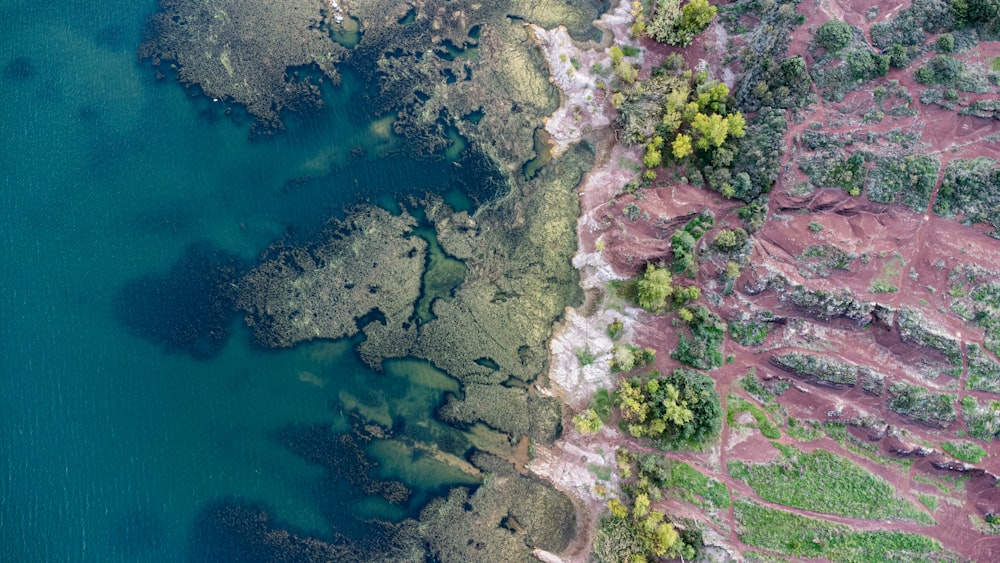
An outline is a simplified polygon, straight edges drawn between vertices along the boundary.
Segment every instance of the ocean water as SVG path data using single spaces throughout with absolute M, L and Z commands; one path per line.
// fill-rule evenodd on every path
M 436 491 L 450 484 L 472 482 L 466 475 L 428 466 L 400 444 L 382 443 L 367 451 L 380 465 L 374 478 L 404 480 L 416 493 L 403 507 L 348 492 L 334 504 L 326 469 L 293 452 L 278 436 L 289 429 L 323 427 L 334 433 L 349 429 L 345 408 L 355 407 L 392 424 L 405 419 L 409 439 L 428 442 L 445 436 L 457 454 L 467 447 L 461 435 L 430 418 L 446 392 L 457 390 L 457 382 L 422 362 L 400 359 L 376 374 L 356 360 L 350 342 L 318 342 L 279 352 L 257 349 L 237 317 L 230 320 L 229 337 L 202 358 L 167 349 L 120 322 L 123 290 L 136 280 L 167 276 L 189 248 L 210 249 L 250 263 L 273 241 L 285 235 L 305 237 L 347 205 L 363 200 L 389 203 L 406 193 L 440 192 L 459 204 L 467 204 L 464 190 L 477 182 L 443 158 L 414 160 L 389 152 L 400 147 L 387 119 L 365 111 L 362 84 L 347 70 L 342 87 L 326 87 L 324 111 L 287 122 L 288 130 L 271 138 L 248 140 L 250 120 L 237 109 L 226 117 L 224 105 L 188 91 L 171 78 L 161 81 L 135 55 L 145 19 L 156 7 L 153 1 L 126 2 L 5 0 L 0 6 L 0 206 L 0 561 L 180 561 L 186 557 L 199 513 L 214 502 L 235 499 L 263 505 L 278 524 L 325 539 L 333 528 L 348 534 L 364 534 L 363 519 L 374 516 L 395 520 L 411 515 Z M 127 303 L 133 316 L 162 314 L 155 292 Z M 364 147 L 365 158 L 350 157 L 354 146 Z M 458 157 L 457 139 L 448 157 Z

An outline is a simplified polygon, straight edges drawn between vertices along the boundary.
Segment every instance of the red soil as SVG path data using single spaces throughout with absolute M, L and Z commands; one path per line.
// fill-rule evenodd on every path
M 715 309 L 726 319 L 741 311 L 770 311 L 789 320 L 786 324 L 774 323 L 772 333 L 761 348 L 744 348 L 728 342 L 725 351 L 734 361 L 711 373 L 723 400 L 731 392 L 746 396 L 734 383 L 752 367 L 761 378 L 780 377 L 794 385 L 777 399 L 789 417 L 822 421 L 870 416 L 884 420 L 889 429 L 905 432 L 905 441 L 875 430 L 850 427 L 848 431 L 862 442 L 875 444 L 887 457 L 910 451 L 927 442 L 933 451 L 964 427 L 961 417 L 945 429 L 923 425 L 886 409 L 885 398 L 874 397 L 857 388 L 822 387 L 799 380 L 769 364 L 770 354 L 796 350 L 829 354 L 845 362 L 868 365 L 887 375 L 887 381 L 907 380 L 962 396 L 972 394 L 981 401 L 999 399 L 988 393 L 964 391 L 965 371 L 958 380 L 944 375 L 928 379 L 919 366 L 944 367 L 942 354 L 901 341 L 897 327 L 875 324 L 868 330 L 849 320 L 817 321 L 770 289 L 755 295 L 742 290 L 763 276 L 780 274 L 793 283 L 836 293 L 847 289 L 860 299 L 896 308 L 912 308 L 960 339 L 982 340 L 982 331 L 947 312 L 947 274 L 958 264 L 975 264 L 995 270 L 1000 262 L 1000 242 L 984 235 L 981 226 L 970 227 L 898 205 L 879 204 L 832 189 L 821 189 L 803 197 L 788 190 L 803 179 L 794 163 L 798 150 L 793 140 L 815 122 L 825 123 L 824 132 L 911 130 L 920 132 L 921 154 L 938 154 L 944 164 L 955 158 L 1000 157 L 1000 145 L 981 142 L 985 136 L 1000 132 L 1000 122 L 978 119 L 914 101 L 917 116 L 887 117 L 879 124 L 861 124 L 860 115 L 873 104 L 871 90 L 893 78 L 919 97 L 911 74 L 923 61 L 914 61 L 908 70 L 894 70 L 838 103 L 818 102 L 800 123 L 790 122 L 783 167 L 770 200 L 771 218 L 756 235 L 751 265 L 736 283 L 737 292 Z M 706 207 L 716 214 L 716 226 L 742 224 L 734 211 L 740 204 L 691 185 L 659 185 L 643 192 L 641 201 L 615 192 L 636 174 L 625 162 L 640 163 L 641 149 L 615 145 L 600 160 L 580 198 L 584 214 L 579 227 L 581 252 L 593 252 L 603 244 L 603 255 L 620 275 L 635 275 L 647 263 L 669 257 L 669 233 Z M 934 466 L 948 461 L 939 451 L 916 459 L 910 467 L 876 462 L 827 438 L 802 444 L 784 433 L 779 442 L 805 449 L 823 448 L 838 452 L 892 483 L 903 497 L 918 505 L 918 494 L 944 496 L 933 516 L 940 524 L 930 527 L 910 522 L 879 522 L 823 516 L 862 529 L 900 530 L 931 536 L 962 556 L 981 561 L 1000 560 L 1000 538 L 981 534 L 970 525 L 970 515 L 1000 512 L 1000 489 L 991 486 L 1000 470 L 1000 442 L 980 443 L 991 454 L 972 472 L 964 492 L 944 493 L 928 483 L 913 480 L 916 475 L 933 479 L 958 476 L 960 472 Z M 704 454 L 682 453 L 669 455 L 695 465 L 729 486 L 734 496 L 757 498 L 745 484 L 729 478 L 724 467 L 730 458 L 765 463 L 777 453 L 756 430 L 743 440 L 746 431 L 725 426 L 720 448 Z M 809 29 L 834 16 L 868 31 L 867 10 L 878 4 L 879 22 L 903 7 L 866 0 L 822 2 L 798 4 L 807 21 L 792 37 L 789 54 L 802 54 L 811 65 Z M 872 256 L 868 265 L 854 259 L 849 270 L 835 270 L 828 278 L 802 276 L 798 257 L 806 247 L 824 243 L 834 244 L 850 252 Z M 646 316 L 635 333 L 635 343 L 658 349 L 656 368 L 667 372 L 678 365 L 668 357 L 676 342 L 671 316 Z M 715 33 L 716 24 L 683 54 L 691 66 L 706 60 L 718 78 L 725 74 L 719 65 L 725 46 L 725 34 Z M 896 253 L 906 262 L 891 277 L 898 292 L 873 294 L 868 289 Z M 702 515 L 698 518 L 742 550 L 730 512 L 720 523 Z M 675 49 L 646 42 L 646 70 Z M 1000 44 L 983 44 L 967 57 L 987 62 L 1000 53 Z M 696 283 L 709 288 L 718 277 L 717 265 L 703 264 Z M 622 209 L 634 201 L 650 218 L 631 221 L 622 215 Z M 676 501 L 665 501 L 665 507 L 684 515 L 699 511 Z M 810 221 L 824 226 L 818 234 L 807 228 Z M 641 444 L 629 443 L 628 448 L 642 450 Z

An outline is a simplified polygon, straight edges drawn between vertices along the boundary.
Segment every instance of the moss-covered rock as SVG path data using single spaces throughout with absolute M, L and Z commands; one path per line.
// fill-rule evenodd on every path
M 591 22 L 597 17 L 596 6 L 590 2 L 470 1 L 420 0 L 403 4 L 386 0 L 367 0 L 350 9 L 365 25 L 365 37 L 351 55 L 369 82 L 378 82 L 377 111 L 398 113 L 397 131 L 423 144 L 426 150 L 441 150 L 446 144 L 445 128 L 452 127 L 499 162 L 503 172 L 509 176 L 521 173 L 521 165 L 534 157 L 533 136 L 542 116 L 552 113 L 559 104 L 559 93 L 550 83 L 542 59 L 524 24 L 530 22 L 548 28 L 564 24 L 573 35 L 581 38 L 592 32 Z M 477 123 L 459 118 L 481 111 Z M 412 10 L 413 18 L 404 17 Z
M 473 383 L 464 386 L 464 397 L 460 399 L 451 394 L 438 413 L 444 421 L 468 425 L 481 421 L 494 428 L 515 437 L 526 435 L 537 441 L 550 444 L 559 435 L 561 420 L 561 405 L 556 398 L 530 396 L 526 388 L 478 384 Z
M 491 475 L 474 493 L 464 488 L 453 488 L 447 498 L 433 501 L 421 514 L 419 531 L 430 547 L 431 555 L 443 563 L 474 561 L 504 563 L 522 561 L 534 561 L 530 551 L 536 547 L 551 552 L 563 551 L 575 535 L 576 522 L 575 509 L 568 497 L 537 479 L 520 475 L 506 462 L 487 454 L 478 454 L 472 461 Z
M 331 222 L 323 241 L 309 247 L 276 248 L 271 256 L 240 281 L 238 307 L 247 312 L 246 320 L 259 343 L 271 347 L 285 347 L 316 338 L 334 339 L 356 334 L 359 328 L 357 319 L 376 311 L 383 326 L 399 327 L 413 314 L 413 305 L 420 294 L 420 276 L 424 266 L 427 242 L 409 234 L 416 221 L 406 213 L 396 217 L 377 207 L 362 207 L 351 214 L 347 220 Z

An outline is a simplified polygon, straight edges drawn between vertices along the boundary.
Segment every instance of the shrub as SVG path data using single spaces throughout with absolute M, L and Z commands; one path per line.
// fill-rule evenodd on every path
M 716 236 L 712 243 L 713 246 L 723 251 L 730 251 L 741 247 L 746 243 L 749 238 L 745 230 L 741 229 L 722 229 Z
M 897 380 L 890 385 L 889 390 L 892 397 L 888 403 L 888 408 L 902 415 L 937 426 L 945 427 L 957 418 L 954 406 L 955 396 L 951 395 L 934 393 L 920 386 Z
M 624 327 L 623 323 L 620 319 L 616 319 L 609 324 L 607 328 L 608 336 L 613 340 L 617 340 L 621 334 Z
M 817 44 L 832 53 L 836 53 L 847 45 L 851 40 L 853 33 L 852 27 L 843 21 L 835 20 L 829 20 L 817 29 L 815 37 Z
M 954 51 L 955 47 L 955 41 L 954 36 L 950 33 L 945 33 L 939 37 L 936 46 L 937 50 L 942 53 L 950 53 Z
M 630 371 L 644 366 L 652 362 L 655 358 L 655 350 L 651 349 L 643 349 L 631 344 L 616 344 L 612 350 L 612 357 L 610 366 L 612 371 Z
M 691 320 L 687 322 L 691 337 L 681 333 L 678 340 L 678 349 L 672 354 L 673 358 L 683 363 L 696 368 L 710 370 L 720 367 L 723 361 L 722 346 L 726 330 L 726 325 L 720 317 L 703 306 L 699 305 L 688 309 L 691 313 Z

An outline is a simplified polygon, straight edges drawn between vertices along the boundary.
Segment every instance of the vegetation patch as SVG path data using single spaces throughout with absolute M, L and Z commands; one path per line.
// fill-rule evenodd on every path
M 887 404 L 888 408 L 904 416 L 932 425 L 944 428 L 957 418 L 954 404 L 956 399 L 955 395 L 941 394 L 932 392 L 923 387 L 902 381 L 895 381 L 889 387 L 890 399 Z
M 658 267 L 648 263 L 646 270 L 637 279 L 635 283 L 636 298 L 641 307 L 653 313 L 663 313 L 669 308 L 683 305 L 689 301 L 694 300 L 700 297 L 700 290 L 695 286 L 682 286 L 674 283 L 672 274 L 664 267 Z
M 727 509 L 730 505 L 729 491 L 724 483 L 706 476 L 688 464 L 679 461 L 667 459 L 663 455 L 652 453 L 637 455 L 620 449 L 617 456 L 620 469 L 627 467 L 625 472 L 635 476 L 634 484 L 627 486 L 636 492 L 646 492 L 654 502 L 665 496 L 676 498 L 712 510 Z
M 834 187 L 842 189 L 854 197 L 860 194 L 868 172 L 866 164 L 866 154 L 862 152 L 855 152 L 845 157 L 840 151 L 825 151 L 817 154 L 806 156 L 797 160 L 798 167 L 807 177 L 812 184 L 817 187 Z
M 1000 401 L 990 401 L 981 405 L 972 395 L 966 395 L 961 401 L 963 417 L 966 423 L 969 436 L 987 441 L 1000 437 Z
M 649 438 L 660 447 L 674 449 L 700 449 L 717 437 L 721 428 L 722 408 L 712 379 L 703 373 L 685 369 L 677 369 L 670 375 L 664 375 L 654 372 L 645 378 L 634 378 L 621 381 L 614 397 L 616 405 L 621 409 L 623 426 L 632 436 Z
M 804 378 L 829 385 L 837 385 L 854 386 L 857 381 L 858 366 L 842 363 L 827 357 L 802 353 L 773 354 L 770 358 L 770 362 L 776 366 Z
M 727 325 L 731 338 L 738 344 L 742 346 L 761 346 L 767 337 L 769 327 L 768 323 L 753 321 L 729 321 Z
M 644 502 L 637 500 L 632 510 L 617 499 L 612 499 L 609 503 L 610 517 L 601 519 L 594 541 L 592 555 L 595 560 L 602 563 L 628 563 L 638 560 L 648 560 L 646 556 L 661 557 L 676 557 L 685 552 L 685 545 L 681 540 L 679 532 L 661 510 L 649 509 L 649 502 L 647 497 Z M 693 555 L 695 551 L 691 549 L 686 552 Z
M 968 378 L 965 386 L 970 389 L 987 391 L 1000 394 L 1000 364 L 979 346 L 975 343 L 970 343 L 966 346 L 968 361 Z
M 875 157 L 873 166 L 869 171 L 864 183 L 866 195 L 870 201 L 884 203 L 902 203 L 916 212 L 923 213 L 928 210 L 931 194 L 936 184 L 941 161 L 937 156 L 923 155 L 910 155 L 901 158 L 895 157 Z
M 780 395 L 791 386 L 787 382 L 780 380 L 775 380 L 764 382 L 757 378 L 755 367 L 751 366 L 747 374 L 739 380 L 739 383 L 747 393 L 765 405 L 773 404 L 775 401 L 775 397 Z
M 686 324 L 690 337 L 682 332 L 678 334 L 678 347 L 671 357 L 694 368 L 709 370 L 720 367 L 723 363 L 722 347 L 726 331 L 726 323 L 717 315 L 701 304 L 681 311 L 680 316 Z
M 945 168 L 944 177 L 933 208 L 935 214 L 951 219 L 961 214 L 963 224 L 986 223 L 995 228 L 991 235 L 995 237 L 1000 236 L 996 229 L 1000 228 L 1000 168 L 995 160 L 985 157 L 980 157 L 973 159 L 957 159 L 950 161 Z
M 810 71 L 813 79 L 823 98 L 830 101 L 841 101 L 846 93 L 855 89 L 865 82 L 888 73 L 890 65 L 890 56 L 873 51 L 860 29 L 851 27 L 840 21 L 830 20 L 817 29 L 815 40 L 817 46 L 822 48 L 822 52 L 814 53 L 815 62 Z
M 808 247 L 797 258 L 802 264 L 799 269 L 800 274 L 807 278 L 815 276 L 822 277 L 829 277 L 834 270 L 849 270 L 850 264 L 857 256 L 831 244 L 822 244 Z
M 788 417 L 786 425 L 786 432 L 791 436 L 800 441 L 805 442 L 813 441 L 823 437 L 824 433 L 822 432 L 821 427 L 816 421 L 805 421 L 792 417 Z
M 952 299 L 951 310 L 968 322 L 973 322 L 985 330 L 983 346 L 995 354 L 1000 355 L 1000 282 L 996 281 L 998 274 L 973 265 L 963 265 L 955 268 L 949 275 L 949 295 Z M 970 369 L 972 360 L 970 355 Z M 989 371 L 984 365 L 983 369 Z
M 739 415 L 743 413 L 748 413 L 753 417 L 756 422 L 756 428 L 761 432 L 764 437 L 774 440 L 779 439 L 781 435 L 779 428 L 768 416 L 762 408 L 736 395 L 730 394 L 727 398 L 727 423 L 731 426 L 737 426 L 736 420 Z
M 612 350 L 612 354 L 610 365 L 612 372 L 625 372 L 640 368 L 652 363 L 655 359 L 655 350 L 651 348 L 644 349 L 628 343 L 615 344 Z
M 874 395 L 882 395 L 884 388 L 885 375 L 875 371 L 867 367 L 844 363 L 825 356 L 794 352 L 770 356 L 770 361 L 773 365 L 790 372 L 810 382 L 827 385 L 855 386 L 859 381 L 864 390 Z
M 895 491 L 889 483 L 848 459 L 821 449 L 805 453 L 793 447 L 774 444 L 781 452 L 779 459 L 767 464 L 754 465 L 732 460 L 727 468 L 730 475 L 747 483 L 762 499 L 791 507 L 848 517 L 873 520 L 904 519 L 930 524 L 935 523 L 927 515 L 908 502 L 896 496 Z
M 946 441 L 941 444 L 943 450 L 957 459 L 963 461 L 970 463 L 978 463 L 987 457 L 987 453 L 979 444 L 969 441 Z
M 925 65 L 919 68 L 914 74 L 916 81 L 926 85 L 936 85 L 953 88 L 964 92 L 983 93 L 989 91 L 989 81 L 985 72 L 980 68 L 968 64 L 956 58 L 942 54 L 933 58 Z
M 896 318 L 901 340 L 905 342 L 910 342 L 939 352 L 944 355 L 951 368 L 945 373 L 956 377 L 960 374 L 963 362 L 960 341 L 948 335 L 945 329 L 925 319 L 919 310 L 912 309 L 900 309 Z
M 957 557 L 949 552 L 945 552 L 938 541 L 922 535 L 887 531 L 855 531 L 845 525 L 802 516 L 762 506 L 742 498 L 734 503 L 738 537 L 747 545 L 767 549 L 783 555 L 798 557 L 822 558 L 834 561 L 852 562 L 863 561 L 927 562 L 958 561 Z

